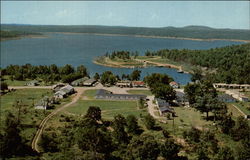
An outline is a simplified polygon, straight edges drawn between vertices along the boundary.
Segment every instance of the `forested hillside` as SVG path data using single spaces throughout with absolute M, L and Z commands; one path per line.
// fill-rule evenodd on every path
M 175 49 L 171 50 L 166 49 L 157 51 L 153 53 L 147 51 L 146 56 L 157 55 L 171 60 L 190 64 L 196 66 L 206 67 L 217 71 L 212 75 L 213 80 L 218 82 L 235 83 L 245 83 L 250 84 L 250 44 L 248 44 L 228 46 L 226 47 L 212 49 L 206 50 L 190 50 L 186 49 L 180 50 Z
M 141 36 L 148 36 L 171 37 L 187 38 L 210 39 L 231 39 L 246 40 L 250 40 L 250 30 L 230 29 L 217 29 L 201 26 L 189 26 L 180 28 L 172 27 L 153 28 L 139 27 L 133 27 L 111 26 L 105 26 L 83 25 L 71 25 L 66 26 L 62 25 L 12 25 L 2 24 L 1 27 L 2 30 L 19 31 L 44 32 L 63 32 L 86 33 L 110 34 L 134 35 Z

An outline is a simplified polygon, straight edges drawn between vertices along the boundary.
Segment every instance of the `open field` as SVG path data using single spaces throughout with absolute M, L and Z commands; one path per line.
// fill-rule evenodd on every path
M 89 106 L 98 106 L 102 110 L 102 114 L 103 118 L 112 119 L 115 115 L 120 114 L 126 116 L 130 114 L 132 114 L 138 117 L 141 113 L 145 113 L 146 111 L 146 109 L 138 109 L 137 102 L 135 101 L 117 101 L 99 100 L 79 100 L 79 101 L 70 107 L 66 109 L 69 112 L 75 114 L 85 114 Z
M 15 107 L 16 101 L 20 101 L 22 106 L 21 109 L 21 122 L 23 129 L 21 133 L 21 136 L 25 138 L 26 143 L 30 145 L 33 138 L 41 121 L 53 110 L 46 110 L 44 113 L 44 110 L 38 110 L 34 108 L 34 104 L 39 101 L 42 97 L 46 96 L 50 96 L 53 94 L 52 90 L 48 89 L 33 89 L 29 88 L 31 89 L 18 89 L 1 96 L 1 123 L 5 120 L 7 112 L 10 111 L 14 114 L 17 114 L 18 109 Z M 62 100 L 60 104 L 55 105 L 55 107 L 59 107 L 64 104 L 71 100 L 71 96 L 67 98 Z
M 139 94 L 148 95 L 146 96 L 151 95 L 152 95 L 152 94 L 150 90 L 143 90 L 137 89 L 139 90 L 128 90 L 127 92 L 130 94 Z
M 111 67 L 122 68 L 128 68 L 139 67 L 143 67 L 143 63 L 141 62 L 139 62 L 134 59 L 129 59 L 125 60 L 117 58 L 113 59 L 112 60 L 107 57 L 99 57 L 97 58 L 93 61 L 93 62 L 97 64 Z
M 96 95 L 97 89 L 89 89 L 91 90 L 86 90 L 84 93 L 84 97 L 88 98 L 89 99 L 94 99 L 95 95 Z
M 230 114 L 231 112 L 234 119 L 235 119 L 240 116 L 243 116 L 242 113 L 238 112 L 240 111 L 236 109 L 232 104 L 228 103 L 227 105 L 228 109 L 228 111 Z
M 249 102 L 243 102 L 242 104 L 241 103 L 231 103 L 234 104 L 236 107 L 238 107 L 241 111 L 244 112 L 245 114 L 250 115 L 250 110 L 248 110 L 246 106 L 249 105 Z M 242 104 L 243 104 L 243 105 Z
M 32 106 L 43 97 L 46 96 L 50 96 L 54 93 L 49 89 L 18 89 L 14 91 L 12 91 L 6 94 L 1 96 L 1 109 L 2 111 L 9 110 L 13 108 L 13 103 L 14 105 L 16 101 L 20 101 L 26 106 Z

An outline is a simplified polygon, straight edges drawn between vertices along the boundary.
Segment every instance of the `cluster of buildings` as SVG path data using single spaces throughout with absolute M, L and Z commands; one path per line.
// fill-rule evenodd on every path
M 139 87 L 143 88 L 146 87 L 145 83 L 142 81 L 120 81 L 116 83 L 116 86 L 122 88 L 129 88 L 136 87 L 141 88 Z
M 61 99 L 65 98 L 74 93 L 75 93 L 75 92 L 74 88 L 70 85 L 67 85 L 60 83 L 58 84 L 57 84 L 53 86 L 52 85 L 52 90 L 55 92 L 53 96 L 50 97 L 46 96 L 44 97 L 35 104 L 35 108 L 38 109 L 43 109 L 45 110 L 53 106 L 53 105 L 58 103 L 59 101 L 59 99 Z

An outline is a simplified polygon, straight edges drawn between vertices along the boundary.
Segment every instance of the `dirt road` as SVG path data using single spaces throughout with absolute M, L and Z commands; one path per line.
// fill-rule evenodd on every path
M 73 97 L 71 102 L 64 105 L 59 108 L 58 108 L 51 113 L 45 118 L 44 118 L 40 124 L 38 129 L 36 133 L 32 142 L 32 149 L 38 152 L 39 152 L 38 146 L 38 142 L 45 127 L 49 119 L 55 115 L 59 112 L 63 110 L 67 107 L 77 102 L 77 100 L 81 97 L 82 93 L 86 90 L 86 88 L 82 88 L 78 87 L 79 88 L 75 88 L 75 89 L 77 92 L 75 96 Z

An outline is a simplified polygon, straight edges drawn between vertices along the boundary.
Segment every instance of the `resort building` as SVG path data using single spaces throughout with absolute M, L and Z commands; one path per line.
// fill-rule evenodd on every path
M 114 94 L 111 92 L 103 89 L 99 89 L 99 91 L 98 89 L 95 97 L 97 99 L 101 99 L 116 100 L 133 100 L 146 99 L 146 95 L 132 94 Z
M 214 88 L 218 88 L 229 89 L 241 89 L 250 90 L 250 84 L 233 84 L 219 83 L 215 83 L 213 84 Z
M 159 112 L 160 116 L 164 115 L 164 113 L 175 113 L 173 108 L 171 108 L 169 103 L 165 100 L 164 99 L 156 98 L 155 101 L 157 105 Z
M 230 95 L 226 94 L 220 94 L 222 95 L 218 95 L 218 100 L 222 102 L 231 103 L 232 102 L 236 102 L 236 99 Z
M 146 87 L 145 83 L 142 81 L 133 81 L 132 84 L 133 87 Z
M 179 88 L 179 84 L 177 82 L 173 81 L 169 83 L 170 86 L 174 88 Z
M 132 85 L 130 81 L 119 81 L 121 82 L 117 82 L 116 85 L 118 87 L 124 88 L 128 88 L 132 87 Z

